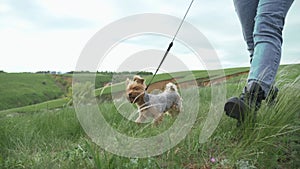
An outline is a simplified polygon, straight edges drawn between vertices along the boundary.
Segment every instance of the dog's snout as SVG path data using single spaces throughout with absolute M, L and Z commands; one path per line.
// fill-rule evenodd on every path
M 132 95 L 132 93 L 129 93 L 128 96 L 131 97 Z

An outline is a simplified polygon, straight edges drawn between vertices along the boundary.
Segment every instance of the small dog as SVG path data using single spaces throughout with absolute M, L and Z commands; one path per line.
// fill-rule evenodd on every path
M 134 81 L 127 79 L 127 87 L 126 92 L 127 98 L 131 103 L 135 103 L 138 107 L 139 111 L 139 116 L 135 122 L 140 123 L 144 122 L 148 117 L 154 118 L 154 124 L 156 125 L 160 123 L 163 119 L 164 113 L 168 112 L 172 116 L 177 115 L 182 109 L 182 99 L 178 93 L 176 85 L 172 83 L 168 83 L 165 88 L 164 92 L 156 95 L 147 93 L 146 89 L 145 80 L 139 76 L 134 76 Z

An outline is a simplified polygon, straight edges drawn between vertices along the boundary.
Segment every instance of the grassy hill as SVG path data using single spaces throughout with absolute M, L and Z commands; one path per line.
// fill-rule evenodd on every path
M 0 110 L 15 108 L 13 111 L 22 111 L 25 109 L 17 107 L 27 106 L 24 111 L 35 111 L 41 108 L 49 108 L 49 105 L 56 105 L 53 107 L 61 107 L 60 104 L 62 105 L 68 102 L 68 99 L 62 97 L 70 94 L 69 88 L 72 84 L 72 74 L 64 74 L 58 75 L 27 73 L 0 73 L 0 89 L 1 93 L 0 98 Z M 112 72 L 97 72 L 95 80 L 96 95 L 99 95 L 102 90 L 104 85 L 110 82 L 115 83 L 111 86 L 107 87 L 103 90 L 102 94 L 110 94 L 112 87 L 114 92 L 116 92 L 124 90 L 124 82 L 127 78 L 131 78 L 139 72 L 129 72 L 113 74 Z M 179 72 L 159 74 L 156 76 L 152 83 L 160 82 L 161 81 L 176 78 L 178 82 L 184 82 L 195 78 L 198 79 L 208 79 L 208 72 L 204 70 L 197 71 L 187 72 Z M 233 68 L 224 70 L 225 74 L 228 75 L 240 72 L 246 71 L 250 68 Z M 152 76 L 144 72 L 142 75 L 148 83 Z M 83 72 L 82 77 L 91 75 L 89 73 L 85 74 Z M 45 100 L 49 104 L 44 104 Z M 53 103 L 49 100 L 54 100 Z
M 63 107 L 65 100 L 59 99 L 52 102 L 46 102 L 17 109 L 9 109 L 13 111 L 0 111 L 0 168 L 98 168 L 102 169 L 113 168 L 186 168 L 192 169 L 197 168 L 205 169 L 216 168 L 300 168 L 300 125 L 299 121 L 300 115 L 300 105 L 299 101 L 300 95 L 300 65 L 293 65 L 281 66 L 277 78 L 276 86 L 280 88 L 277 101 L 274 105 L 268 105 L 264 103 L 258 113 L 257 122 L 253 125 L 248 125 L 243 128 L 236 128 L 236 122 L 223 114 L 221 121 L 211 137 L 205 143 L 199 144 L 199 136 L 211 105 L 211 87 L 202 87 L 198 89 L 200 97 L 200 108 L 191 131 L 187 135 L 177 146 L 160 155 L 140 159 L 121 157 L 108 152 L 96 145 L 86 134 L 78 121 L 75 109 L 70 106 Z M 169 129 L 174 123 L 175 119 L 166 116 L 162 124 L 156 127 L 146 124 L 138 126 L 121 115 L 114 102 L 105 102 L 98 105 L 102 114 L 113 129 L 125 135 L 145 138 L 156 135 Z M 228 97 L 239 95 L 245 83 L 247 75 L 241 75 L 228 80 L 226 84 Z M 189 100 L 185 100 L 185 112 L 195 105 L 189 105 Z M 48 109 L 38 109 L 33 106 L 48 106 Z M 126 99 L 119 102 L 127 103 Z M 194 97 L 191 92 L 190 99 Z M 60 105 L 59 109 L 53 108 Z
M 20 73 L 0 73 L 0 110 L 30 105 L 54 99 L 61 97 L 65 92 L 56 84 L 55 80 L 51 75 L 47 74 Z
M 0 110 L 14 108 L 16 109 L 7 110 L 7 112 L 14 111 L 20 112 L 33 111 L 37 111 L 41 109 L 52 108 L 58 108 L 63 106 L 71 100 L 63 97 L 70 94 L 69 88 L 72 84 L 72 74 L 53 75 L 47 74 L 19 73 L 0 73 L 0 90 L 3 95 L 0 95 Z M 139 72 L 129 72 L 114 74 L 111 72 L 99 72 L 96 74 L 95 85 L 95 96 L 104 95 L 110 95 L 112 91 L 117 92 L 123 91 L 125 87 L 124 81 L 128 78 L 131 78 Z M 204 81 L 211 80 L 219 77 L 209 77 L 208 72 L 204 70 L 196 70 L 191 72 L 179 72 L 158 74 L 152 82 L 152 84 L 163 81 L 175 79 L 177 83 L 183 83 L 195 79 L 198 81 Z M 242 67 L 240 68 L 234 68 L 224 69 L 224 74 L 227 76 L 249 71 L 249 67 Z M 294 65 L 281 65 L 279 69 L 280 71 L 288 67 L 288 69 L 292 69 L 292 67 L 299 68 L 299 63 Z M 146 79 L 146 83 L 150 81 L 153 75 L 147 75 L 147 72 L 141 75 Z M 296 74 L 285 72 L 292 80 L 298 75 Z M 103 88 L 104 84 L 113 82 L 113 85 L 109 86 Z M 89 74 L 83 74 L 83 76 L 89 76 Z M 46 100 L 48 102 L 41 103 Z M 23 108 L 22 106 L 27 106 Z
M 14 108 L 13 110 L 28 111 L 35 111 L 42 108 L 53 107 L 60 107 L 67 102 L 69 99 L 63 97 L 70 94 L 69 86 L 70 88 L 72 84 L 72 74 L 68 74 L 30 73 L 10 73 L 0 72 L 0 111 L 3 110 Z M 112 77 L 112 73 L 96 73 L 95 86 L 97 88 L 103 87 L 107 83 L 111 81 Z M 25 108 L 21 108 L 25 106 Z

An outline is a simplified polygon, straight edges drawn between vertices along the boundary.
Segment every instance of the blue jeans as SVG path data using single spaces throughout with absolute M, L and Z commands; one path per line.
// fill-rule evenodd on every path
M 248 50 L 250 53 L 250 59 L 251 65 L 249 74 L 248 79 L 248 87 L 251 87 L 252 82 L 257 82 L 261 84 L 261 86 L 267 96 L 274 81 L 280 62 L 281 57 L 282 37 L 282 32 L 284 25 L 285 18 L 289 9 L 293 2 L 293 0 L 233 0 L 234 2 L 235 8 L 241 23 L 244 39 L 247 44 Z

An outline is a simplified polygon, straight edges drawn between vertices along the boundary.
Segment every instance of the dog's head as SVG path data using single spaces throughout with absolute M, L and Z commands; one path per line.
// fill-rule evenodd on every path
M 145 84 L 145 80 L 139 76 L 134 76 L 133 80 L 131 80 L 127 79 L 126 84 L 127 86 L 126 91 L 127 99 L 132 103 L 143 104 L 143 99 L 146 86 Z

